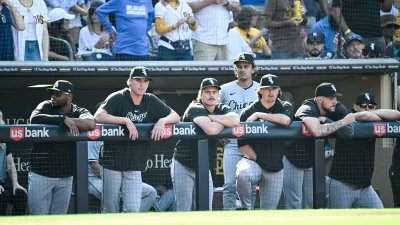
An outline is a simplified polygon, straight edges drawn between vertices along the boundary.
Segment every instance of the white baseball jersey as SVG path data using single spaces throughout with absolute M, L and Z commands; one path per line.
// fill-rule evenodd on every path
M 257 82 L 253 81 L 253 85 L 246 89 L 245 89 L 241 87 L 237 84 L 237 81 L 232 81 L 221 86 L 220 95 L 220 102 L 224 104 L 229 106 L 235 112 L 240 115 L 241 111 L 253 102 L 257 100 L 257 95 L 255 89 L 259 88 L 260 84 Z

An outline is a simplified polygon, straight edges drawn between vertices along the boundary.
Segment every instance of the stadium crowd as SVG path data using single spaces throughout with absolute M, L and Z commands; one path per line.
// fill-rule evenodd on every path
M 0 41 L 4 44 L 0 45 L 0 61 L 64 61 L 81 60 L 94 61 L 197 60 L 209 61 L 220 60 L 233 60 L 239 52 L 253 52 L 258 59 L 309 59 L 398 57 L 400 46 L 400 19 L 398 12 L 400 1 L 394 0 L 369 1 L 331 0 L 211 0 L 161 0 L 157 2 L 148 0 L 133 1 L 107 0 L 2 0 L 0 6 Z

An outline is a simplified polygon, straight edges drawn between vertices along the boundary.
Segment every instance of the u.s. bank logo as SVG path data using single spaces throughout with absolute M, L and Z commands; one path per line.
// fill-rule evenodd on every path
M 386 133 L 387 125 L 382 123 L 375 123 L 377 124 L 373 124 L 373 133 L 376 135 L 380 137 L 381 136 L 385 135 Z

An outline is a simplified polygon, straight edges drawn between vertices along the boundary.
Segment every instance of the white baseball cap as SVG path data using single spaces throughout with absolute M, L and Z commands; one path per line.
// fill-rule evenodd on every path
M 50 23 L 53 22 L 55 22 L 62 19 L 66 19 L 70 20 L 75 18 L 75 15 L 71 14 L 68 14 L 64 9 L 60 8 L 54 8 L 54 9 L 50 11 L 49 16 Z

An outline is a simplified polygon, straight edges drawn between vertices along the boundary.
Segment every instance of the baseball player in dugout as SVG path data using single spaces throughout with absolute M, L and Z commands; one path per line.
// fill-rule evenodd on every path
M 366 139 L 362 138 L 345 139 L 337 138 L 336 142 L 335 151 L 328 179 L 327 178 L 328 202 L 328 208 L 384 208 L 381 200 L 371 185 L 371 181 L 374 169 L 375 153 L 375 138 Z M 376 109 L 376 103 L 374 97 L 371 93 L 365 92 L 358 95 L 351 111 L 354 116 L 356 121 L 397 121 L 400 117 L 398 110 L 384 109 Z
M 34 143 L 31 151 L 28 193 L 28 200 L 30 215 L 66 214 L 68 209 L 72 188 L 73 177 L 72 174 L 72 153 L 76 146 L 75 142 L 56 143 Z M 47 89 L 51 94 L 51 100 L 47 100 L 40 103 L 32 113 L 30 118 L 31 124 L 65 125 L 72 135 L 78 136 L 80 131 L 90 131 L 94 129 L 95 125 L 95 121 L 92 115 L 87 109 L 79 107 L 72 103 L 74 91 L 73 83 L 63 80 L 58 80 L 52 87 Z
M 242 110 L 253 102 L 257 100 L 256 89 L 259 88 L 259 83 L 253 80 L 256 75 L 257 69 L 254 61 L 254 57 L 252 53 L 239 53 L 234 62 L 234 74 L 237 80 L 221 85 L 220 96 L 220 102 L 230 107 L 233 111 L 239 115 L 242 111 Z M 231 210 L 236 209 L 236 180 L 235 176 L 237 163 L 242 159 L 243 155 L 238 149 L 237 143 L 237 139 L 230 139 L 228 143 L 224 146 L 223 165 L 224 180 L 223 195 L 223 203 L 224 209 Z M 256 196 L 255 185 L 253 188 L 253 200 L 252 205 L 254 208 L 254 204 Z
M 260 209 L 276 209 L 282 193 L 283 181 L 283 166 L 282 157 L 283 159 L 285 141 L 281 140 L 257 139 L 240 139 L 238 142 L 239 149 L 244 155 L 238 164 L 236 174 L 237 184 L 237 188 L 243 209 L 252 209 L 252 187 L 259 184 L 260 202 Z M 240 118 L 240 122 L 270 122 L 285 126 L 289 126 L 293 119 L 293 109 L 290 103 L 279 99 L 281 92 L 279 81 L 277 76 L 269 74 L 263 76 L 260 82 L 260 86 L 257 90 L 258 100 L 253 103 L 242 111 Z
M 190 104 L 183 115 L 182 122 L 193 122 L 198 126 L 208 135 L 216 135 L 226 127 L 236 127 L 240 125 L 239 117 L 229 106 L 219 103 L 218 102 L 220 88 L 216 79 L 212 78 L 207 78 L 202 81 L 197 99 Z M 195 174 L 193 158 L 198 146 L 197 140 L 179 140 L 176 145 L 173 158 L 171 165 L 171 176 L 176 195 L 177 207 L 177 211 L 191 211 L 195 196 Z M 209 162 L 210 168 L 215 168 L 217 145 L 213 146 L 209 143 Z M 212 210 L 213 190 L 213 183 L 210 170 L 209 172 L 209 209 Z
M 156 195 L 152 194 L 147 197 L 142 197 L 143 192 L 151 193 L 155 191 L 146 191 L 142 189 L 148 189 L 155 190 L 150 186 L 142 182 L 141 172 L 146 168 L 145 164 L 147 159 L 144 153 L 137 150 L 146 151 L 149 141 L 130 141 L 122 142 L 105 141 L 103 148 L 103 153 L 100 159 L 100 163 L 103 167 L 103 191 L 102 212 L 111 213 L 115 213 L 120 211 L 119 205 L 121 195 L 123 202 L 123 212 L 131 212 L 148 211 L 155 200 Z M 151 138 L 155 141 L 159 141 L 162 137 L 162 131 L 165 125 L 179 122 L 179 115 L 162 101 L 154 95 L 150 93 L 146 93 L 151 79 L 148 69 L 144 67 L 138 66 L 131 70 L 127 83 L 128 88 L 110 94 L 96 112 L 95 119 L 99 123 L 125 125 L 129 132 L 129 139 L 136 140 L 139 134 L 135 126 L 136 123 L 155 123 L 151 133 Z
M 337 92 L 335 85 L 331 83 L 322 83 L 315 89 L 315 97 L 304 101 L 295 114 L 294 120 L 303 122 L 302 128 L 303 134 L 318 137 L 323 137 L 332 134 L 344 138 L 350 138 L 354 135 L 354 130 L 352 125 L 355 121 L 353 114 L 348 112 L 344 105 L 337 101 L 337 97 L 342 95 Z M 292 209 L 313 208 L 313 177 L 314 155 L 314 139 L 289 140 L 286 145 L 287 148 L 283 159 L 284 167 L 284 186 L 285 204 L 287 209 Z

